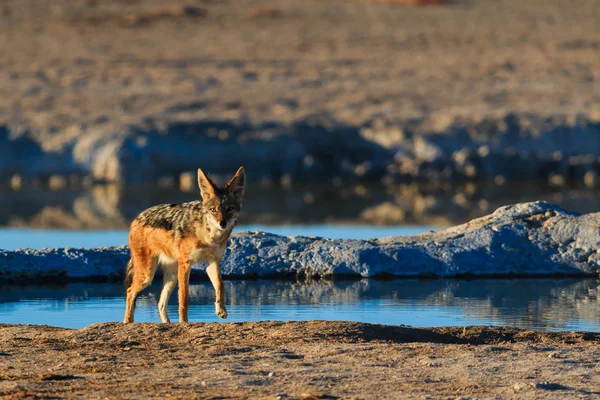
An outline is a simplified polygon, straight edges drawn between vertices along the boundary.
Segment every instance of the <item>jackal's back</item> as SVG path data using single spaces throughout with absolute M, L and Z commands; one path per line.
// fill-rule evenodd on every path
M 204 217 L 202 202 L 198 201 L 175 204 L 164 204 L 151 207 L 139 214 L 134 221 L 144 226 L 161 229 L 171 232 L 176 236 L 181 237 L 193 234 L 193 228 L 196 223 L 201 223 Z

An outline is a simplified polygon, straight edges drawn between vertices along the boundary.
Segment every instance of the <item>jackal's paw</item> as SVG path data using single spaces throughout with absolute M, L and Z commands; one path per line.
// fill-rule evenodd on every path
M 228 314 L 225 308 L 217 306 L 215 312 L 218 317 L 223 319 L 226 318 L 227 318 Z

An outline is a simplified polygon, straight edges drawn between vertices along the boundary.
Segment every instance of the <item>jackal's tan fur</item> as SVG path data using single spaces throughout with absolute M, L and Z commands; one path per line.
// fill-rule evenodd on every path
M 170 322 L 167 312 L 168 300 L 175 286 L 179 284 L 179 314 L 180 322 L 188 322 L 189 286 L 189 279 L 191 264 L 198 261 L 204 261 L 208 264 L 207 273 L 216 291 L 215 313 L 222 318 L 226 318 L 225 295 L 219 266 L 225 251 L 226 245 L 241 209 L 241 202 L 245 188 L 245 172 L 242 166 L 224 189 L 218 187 L 198 168 L 198 179 L 202 200 L 187 203 L 158 205 L 145 210 L 132 222 L 129 235 L 129 243 L 131 258 L 127 266 L 126 280 L 127 288 L 125 323 L 133 322 L 134 318 L 135 300 L 139 292 L 148 286 L 152 281 L 158 266 L 163 268 L 163 285 L 158 306 L 162 322 Z

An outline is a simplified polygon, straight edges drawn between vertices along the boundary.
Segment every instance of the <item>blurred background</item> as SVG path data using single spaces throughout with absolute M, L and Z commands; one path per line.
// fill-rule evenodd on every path
M 198 200 L 195 171 L 199 166 L 221 182 L 244 164 L 249 180 L 240 225 L 280 226 L 377 226 L 434 228 L 464 222 L 510 203 L 543 199 L 580 213 L 600 210 L 600 0 L 168 0 L 5 0 L 0 3 L 0 227 L 13 227 L 83 230 L 124 230 L 139 212 L 154 204 Z

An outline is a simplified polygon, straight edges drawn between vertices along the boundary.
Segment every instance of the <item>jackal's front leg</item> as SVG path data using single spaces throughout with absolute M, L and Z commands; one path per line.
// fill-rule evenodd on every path
M 219 266 L 220 262 L 218 261 L 214 261 L 209 263 L 206 271 L 216 292 L 215 311 L 216 315 L 222 318 L 227 318 L 228 314 L 225 305 L 225 293 L 220 270 Z
M 191 265 L 190 261 L 186 258 L 181 258 L 178 262 L 178 277 L 179 317 L 179 323 L 188 323 L 189 292 L 189 280 Z

